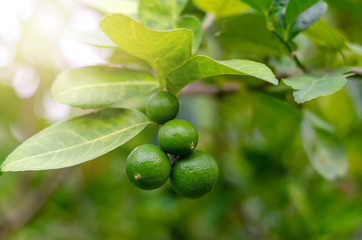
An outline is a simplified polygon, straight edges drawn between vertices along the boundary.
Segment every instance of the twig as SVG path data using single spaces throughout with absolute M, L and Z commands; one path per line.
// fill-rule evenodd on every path
M 43 206 L 49 197 L 57 187 L 66 174 L 68 169 L 62 169 L 57 171 L 46 179 L 35 194 L 29 192 L 25 198 L 19 206 L 11 212 L 7 214 L 4 220 L 0 225 L 0 239 L 5 239 L 13 231 L 22 227 L 33 218 L 39 211 Z
M 290 47 L 278 33 L 274 31 L 272 31 L 273 34 L 279 38 L 279 39 L 284 45 L 287 49 L 291 55 L 293 59 L 297 65 L 303 72 L 307 72 L 307 68 L 301 63 L 297 56 L 295 51 L 293 51 Z

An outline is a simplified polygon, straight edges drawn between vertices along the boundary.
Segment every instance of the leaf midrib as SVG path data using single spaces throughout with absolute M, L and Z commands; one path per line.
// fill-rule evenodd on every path
M 8 164 L 4 165 L 8 167 L 14 164 L 15 163 L 21 162 L 26 160 L 42 156 L 49 154 L 56 154 L 60 152 L 72 149 L 78 147 L 93 143 L 100 140 L 117 134 L 131 129 L 137 127 L 151 123 L 152 122 L 147 121 L 147 122 L 140 123 L 120 130 L 95 139 L 90 140 L 80 144 L 70 146 L 70 147 L 63 148 L 52 151 L 39 154 L 13 161 Z

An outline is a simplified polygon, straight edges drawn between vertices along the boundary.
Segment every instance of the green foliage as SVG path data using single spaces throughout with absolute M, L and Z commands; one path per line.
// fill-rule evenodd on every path
M 270 69 L 263 64 L 256 62 L 248 60 L 229 60 L 217 61 L 210 58 L 206 56 L 200 56 L 198 55 L 193 57 L 181 66 L 175 70 L 168 76 L 167 81 L 167 89 L 172 93 L 176 94 L 185 86 L 199 79 L 207 77 L 226 74 L 237 75 L 245 75 L 250 76 L 264 80 L 273 84 L 278 84 L 278 80 L 274 76 Z
M 209 12 L 214 13 L 216 17 L 221 18 L 222 18 L 238 14 L 243 11 L 249 8 L 248 7 L 248 6 L 242 3 L 237 0 L 211 0 L 207 1 L 199 0 L 193 0 L 193 3 L 200 9 L 205 12 Z
M 121 145 L 134 137 L 146 126 L 150 123 L 147 119 L 145 115 L 134 110 L 130 110 L 108 109 L 74 118 L 70 120 L 54 125 L 42 131 L 30 138 L 9 155 L 5 161 L 1 164 L 2 171 L 14 171 L 35 170 L 56 169 L 75 165 L 95 158 Z
M 188 0 L 141 0 L 139 7 L 139 16 L 141 21 L 148 27 L 155 30 L 166 30 L 176 28 L 177 24 L 177 20 L 184 7 Z
M 361 44 L 361 0 L 313 0 L 227 0 L 223 1 L 179 0 L 82 0 L 82 8 L 63 6 L 67 2 L 55 0 L 46 3 L 46 24 L 38 26 L 42 7 L 38 4 L 29 16 L 18 16 L 22 36 L 7 43 L 8 34 L 0 34 L 1 65 L 0 84 L 0 159 L 2 172 L 0 190 L 0 239 L 7 239 L 76 239 L 259 239 L 359 239 L 361 225 L 362 119 Z M 208 151 L 218 162 L 220 175 L 212 192 L 201 198 L 190 201 L 179 197 L 168 182 L 160 189 L 148 192 L 140 191 L 126 179 L 125 160 L 133 149 L 146 143 L 157 144 L 157 127 L 142 113 L 150 94 L 157 89 L 178 94 L 181 107 L 177 118 L 185 119 L 198 129 L 198 149 Z M 73 20 L 78 14 L 88 21 L 83 11 L 97 18 L 106 14 L 100 22 L 100 30 L 67 33 L 66 38 L 82 42 L 104 60 L 105 64 L 64 70 L 64 66 L 73 66 L 55 42 L 60 36 L 44 30 L 54 15 L 61 18 L 62 29 L 74 29 Z M 77 165 L 66 170 L 13 173 L 6 172 L 60 168 Z M 49 90 L 54 79 L 51 94 L 55 101 L 76 107 L 65 108 L 50 101 Z M 37 91 L 30 97 L 21 93 L 23 89 L 29 90 L 30 82 Z M 68 115 L 52 118 L 54 114 L 70 111 Z M 54 122 L 70 119 L 49 127 Z M 94 108 L 86 111 L 76 108 Z M 87 65 L 79 62 L 75 66 Z
M 296 102 L 301 103 L 311 100 L 318 97 L 323 96 L 329 95 L 341 89 L 347 82 L 346 77 L 353 75 L 353 74 L 347 73 L 353 70 L 353 68 L 347 68 L 345 69 L 340 69 L 333 72 L 326 73 L 324 72 L 317 72 L 309 73 L 301 75 L 294 76 L 283 80 L 284 83 L 289 86 L 296 90 L 293 94 L 295 98 Z
M 273 1 L 274 0 L 238 0 L 247 4 L 251 7 L 267 15 L 272 5 Z
M 182 29 L 162 32 L 150 30 L 143 25 L 124 15 L 120 14 L 112 14 L 102 19 L 100 25 L 102 29 L 112 41 L 114 41 L 120 48 L 129 53 L 147 61 L 154 69 L 160 79 L 164 79 L 172 70 L 185 61 L 191 56 L 192 34 L 190 30 Z M 161 88 L 165 85 L 161 80 L 160 86 Z
M 222 29 L 219 38 L 221 43 L 226 50 L 233 52 L 250 55 L 260 55 L 264 56 L 271 55 L 278 55 L 285 54 L 287 51 L 278 37 L 267 29 L 266 22 L 263 16 L 252 14 L 244 14 L 226 21 Z M 265 41 L 266 38 L 269 41 Z
M 341 141 L 332 126 L 329 125 L 311 112 L 305 112 L 301 127 L 301 134 L 303 146 L 308 156 L 311 163 L 318 172 L 324 177 L 329 180 L 332 180 L 346 173 L 348 166 L 345 149 Z
M 196 53 L 199 48 L 200 45 L 202 40 L 202 33 L 201 24 L 199 20 L 195 17 L 191 16 L 184 16 L 180 18 L 177 23 L 177 28 L 186 28 L 191 30 L 193 34 L 192 47 L 192 52 L 193 54 Z
M 87 67 L 77 68 L 65 71 L 57 77 L 52 87 L 52 98 L 54 101 L 70 105 L 74 107 L 89 108 L 99 108 L 139 95 L 150 92 L 158 87 L 158 83 L 155 77 L 150 73 L 143 71 L 138 71 L 126 69 L 115 68 L 104 66 L 91 66 Z

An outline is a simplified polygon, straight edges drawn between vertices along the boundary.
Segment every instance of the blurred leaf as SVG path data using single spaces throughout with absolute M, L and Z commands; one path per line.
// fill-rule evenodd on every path
M 111 13 L 121 13 L 133 18 L 137 18 L 138 14 L 137 15 L 138 10 L 139 0 L 78 0 L 100 11 L 108 14 Z
M 51 91 L 52 99 L 57 102 L 70 105 L 74 107 L 89 108 L 100 108 L 125 99 L 152 91 L 158 87 L 158 83 L 155 77 L 151 74 L 147 72 L 127 69 L 114 68 L 106 66 L 91 66 L 67 70 L 61 73 L 54 82 Z
M 283 149 L 287 148 L 297 131 L 298 131 L 301 119 L 301 114 L 299 110 L 295 107 L 286 102 L 281 101 L 276 98 L 263 93 L 258 93 L 253 96 L 255 104 L 253 121 L 264 138 L 265 138 L 269 153 L 273 152 L 279 154 Z
M 122 50 L 117 50 L 119 51 L 114 51 L 110 57 L 109 57 L 108 61 L 113 64 L 120 64 L 130 68 L 134 67 L 143 69 L 144 70 L 150 70 L 151 68 L 151 66 L 144 60 L 129 54 L 126 52 Z
M 62 168 L 76 165 L 95 158 L 108 152 L 123 144 L 138 134 L 144 127 L 150 123 L 145 115 L 140 112 L 134 110 L 118 109 L 107 109 L 101 111 L 74 118 L 70 120 L 57 124 L 45 129 L 27 140 L 11 153 L 1 165 L 2 171 L 14 171 L 41 170 Z
M 138 13 L 141 21 L 148 27 L 155 30 L 167 30 L 171 29 L 176 28 L 176 25 L 178 17 L 184 8 L 188 0 L 141 0 L 140 2 L 139 9 Z
M 358 124 L 358 118 L 351 98 L 348 94 L 345 88 L 341 89 L 333 94 L 315 99 L 308 105 L 313 111 L 318 112 L 319 116 L 321 117 L 331 125 L 334 127 L 339 136 L 345 136 L 355 129 Z M 351 81 L 349 79 L 347 83 L 348 85 Z
M 1 120 L 11 122 L 15 121 L 18 118 L 20 110 L 20 99 L 17 97 L 15 92 L 13 88 L 9 86 L 4 85 L 0 83 L 0 123 L 2 121 Z M 4 103 L 11 103 L 11 105 L 7 104 Z M 1 132 L 0 135 L 1 137 Z
M 223 47 L 227 50 L 243 54 L 268 56 L 271 55 L 283 55 L 283 53 L 287 53 L 287 50 L 282 43 L 280 39 L 267 29 L 265 18 L 261 16 L 253 14 L 243 14 L 243 15 L 233 18 L 225 22 L 223 27 L 220 32 L 219 39 Z
M 358 44 L 349 42 L 346 42 L 347 47 L 355 53 L 356 53 L 360 56 L 362 56 L 362 46 Z
M 192 49 L 192 54 L 196 53 L 200 45 L 202 38 L 202 30 L 200 21 L 195 17 L 191 16 L 184 16 L 180 18 L 177 23 L 177 28 L 186 28 L 191 30 L 193 34 Z
M 344 68 L 329 72 L 316 72 L 299 75 L 284 79 L 283 80 L 284 83 L 297 91 L 292 92 L 296 102 L 301 103 L 308 101 L 321 96 L 325 96 L 333 93 L 341 89 L 347 82 L 346 77 L 352 74 L 346 74 L 354 69 L 352 68 Z
M 327 6 L 325 2 L 321 1 L 319 1 L 305 11 L 300 14 L 288 30 L 288 40 L 292 39 L 298 34 L 309 27 L 310 26 L 315 22 L 326 12 L 327 8 Z M 300 1 L 303 2 L 305 1 Z
M 292 25 L 299 15 L 316 3 L 320 0 L 302 0 L 304 1 L 296 0 L 289 0 L 286 7 L 285 16 L 286 23 L 288 28 Z
M 356 114 L 358 117 L 361 123 L 362 123 L 362 82 L 357 78 L 351 78 L 348 82 L 346 86 L 346 88 L 348 92 L 354 107 Z
M 193 0 L 193 3 L 200 9 L 205 12 L 212 12 L 218 18 L 222 18 L 238 14 L 243 11 L 244 11 L 250 7 L 247 5 L 237 0 L 210 0 L 206 1 L 202 0 Z
M 268 27 L 280 35 L 280 37 L 283 37 L 284 32 L 286 28 L 285 15 L 286 8 L 288 1 L 289 0 L 273 0 L 271 11 L 269 13 L 269 17 L 267 18 L 268 22 Z
M 347 172 L 348 166 L 345 149 L 341 141 L 335 132 L 334 128 L 324 121 L 309 111 L 305 111 L 301 126 L 301 136 L 304 149 L 314 169 L 321 175 L 328 180 L 332 180 L 343 175 Z
M 319 19 L 305 31 L 303 32 L 317 45 L 331 47 L 335 49 L 340 50 L 344 47 L 344 38 L 341 34 L 331 27 L 328 23 L 321 19 Z
M 238 0 L 247 4 L 251 7 L 259 11 L 265 13 L 263 14 L 267 15 L 272 5 L 273 1 L 274 0 Z
M 109 39 L 102 31 L 98 30 L 90 30 L 86 31 L 79 31 L 69 32 L 63 35 L 65 36 L 63 37 L 73 40 L 97 47 L 112 48 L 119 49 L 116 44 Z
M 184 29 L 180 29 L 168 31 L 154 31 L 147 28 L 142 24 L 137 22 L 126 16 L 121 14 L 112 14 L 103 18 L 100 23 L 101 28 L 107 35 L 113 41 L 122 49 L 130 54 L 147 61 L 155 70 L 158 76 L 162 81 L 168 73 L 191 57 L 192 38 L 192 34 L 190 30 Z
M 188 61 L 178 68 L 171 73 L 167 78 L 167 89 L 172 93 L 176 94 L 184 87 L 192 82 L 202 78 L 213 76 L 226 74 L 237 75 L 245 75 L 250 76 L 261 79 L 270 83 L 277 85 L 278 81 L 275 77 L 271 70 L 267 67 L 264 64 L 248 60 L 242 60 L 238 59 L 234 60 L 229 60 L 217 61 L 205 56 L 196 55 Z

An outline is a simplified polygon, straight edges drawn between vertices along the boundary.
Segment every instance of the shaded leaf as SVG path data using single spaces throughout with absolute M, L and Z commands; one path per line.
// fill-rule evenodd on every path
M 351 50 L 355 53 L 362 57 L 362 46 L 358 44 L 349 42 L 346 42 L 346 44 L 350 50 Z
M 251 7 L 259 11 L 265 13 L 263 14 L 267 15 L 272 6 L 273 0 L 240 0 L 240 1 L 245 3 L 249 5 Z
M 186 28 L 191 30 L 193 34 L 192 47 L 192 52 L 193 54 L 196 53 L 200 45 L 202 38 L 202 30 L 200 21 L 195 17 L 191 16 L 183 16 L 178 20 L 177 25 L 178 28 Z
M 269 31 L 266 25 L 265 18 L 261 16 L 253 14 L 243 14 L 243 15 L 236 17 L 225 22 L 223 27 L 220 32 L 219 39 L 223 47 L 228 50 L 234 53 L 236 52 L 238 53 L 252 55 L 258 54 L 259 55 L 282 55 L 283 53 L 287 53 L 287 51 L 282 43 L 279 38 Z
M 262 93 L 253 94 L 253 102 L 255 103 L 253 122 L 256 126 L 266 141 L 266 145 L 269 147 L 268 150 L 269 153 L 273 153 L 280 154 L 280 152 L 287 148 L 293 138 L 297 132 L 302 118 L 300 111 L 297 108 L 286 102 L 281 101 L 275 97 Z
M 341 50 L 344 47 L 345 43 L 344 37 L 336 30 L 331 27 L 328 23 L 321 19 L 319 19 L 305 31 L 304 32 L 307 36 L 309 38 L 316 44 L 322 46 L 329 47 L 333 48 L 337 50 Z
M 191 57 L 192 39 L 192 34 L 190 30 L 184 29 L 180 29 L 169 31 L 154 31 L 149 29 L 142 24 L 122 14 L 112 14 L 103 18 L 100 23 L 101 28 L 111 40 L 115 42 L 119 47 L 130 54 L 147 61 L 155 70 L 158 76 L 162 80 L 170 72 Z
M 321 175 L 328 180 L 332 180 L 345 174 L 348 168 L 345 149 L 340 139 L 337 135 L 333 127 L 309 111 L 305 111 L 301 126 L 301 135 L 303 147 L 314 169 Z
M 166 30 L 176 28 L 177 22 L 178 17 L 184 8 L 188 0 L 141 0 L 140 2 L 139 9 L 138 13 L 141 21 L 148 27 L 155 30 Z
M 296 0 L 289 0 L 286 7 L 285 16 L 285 20 L 288 28 L 292 25 L 299 15 L 316 3 L 320 0 L 302 0 L 304 1 Z
M 61 73 L 54 82 L 51 91 L 52 99 L 57 102 L 70 105 L 74 107 L 89 108 L 100 108 L 131 97 L 149 92 L 158 87 L 158 83 L 155 77 L 151 74 L 147 72 L 127 69 L 114 68 L 106 66 L 87 66 L 89 67 L 84 67 L 67 70 Z
M 170 74 L 167 78 L 167 89 L 172 93 L 176 94 L 184 87 L 194 81 L 207 77 L 226 74 L 239 75 L 246 75 L 261 79 L 276 85 L 278 84 L 278 80 L 276 79 L 274 75 L 269 68 L 264 65 L 264 64 L 248 60 L 229 60 L 217 61 L 205 56 L 196 55 L 189 60 Z
M 108 59 L 109 62 L 113 64 L 120 64 L 128 67 L 129 66 L 132 68 L 136 67 L 144 70 L 148 70 L 152 68 L 151 67 L 145 60 L 141 59 L 129 54 L 126 52 L 122 50 L 116 50 L 118 51 L 114 51 L 110 57 Z
M 95 158 L 108 152 L 123 144 L 138 134 L 144 127 L 150 123 L 147 118 L 143 113 L 134 110 L 118 109 L 107 109 L 101 111 L 74 118 L 70 120 L 57 124 L 45 129 L 27 140 L 12 152 L 1 166 L 2 171 L 19 171 L 36 170 L 57 169 L 76 165 Z
M 69 32 L 63 35 L 65 36 L 63 37 L 73 40 L 94 46 L 108 48 L 113 48 L 118 49 L 117 45 L 108 38 L 102 31 L 98 30 L 89 30 L 87 31 L 79 31 Z
M 206 1 L 202 0 L 193 0 L 193 3 L 200 9 L 205 12 L 212 12 L 216 17 L 221 18 L 230 16 L 238 14 L 243 11 L 244 11 L 249 8 L 249 6 L 237 0 L 210 0 Z
M 283 80 L 284 83 L 297 91 L 292 92 L 296 102 L 301 103 L 308 101 L 321 96 L 325 96 L 333 93 L 341 89 L 346 83 L 346 77 L 351 74 L 345 74 L 353 70 L 353 68 L 341 68 L 343 69 L 336 70 L 332 72 L 319 72 L 309 73 L 291 77 Z
M 327 9 L 327 5 L 324 1 L 320 1 L 315 4 L 299 15 L 295 21 L 291 26 L 288 32 L 288 39 L 292 39 L 293 38 L 299 33 L 306 29 L 319 19 L 326 11 Z

